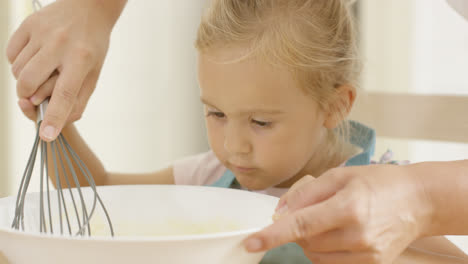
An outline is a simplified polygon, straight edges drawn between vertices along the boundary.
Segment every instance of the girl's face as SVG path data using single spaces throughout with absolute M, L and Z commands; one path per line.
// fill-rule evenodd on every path
M 315 157 L 320 157 L 322 143 L 325 139 L 326 132 L 325 123 L 327 118 L 313 99 L 297 86 L 292 76 L 289 72 L 252 59 L 236 62 L 222 63 L 239 57 L 242 49 L 224 49 L 212 52 L 199 54 L 198 69 L 198 75 L 201 92 L 201 99 L 204 104 L 206 123 L 210 146 L 220 161 L 233 172 L 241 185 L 252 190 L 262 190 L 273 186 L 284 187 L 289 187 L 296 181 L 306 174 Z

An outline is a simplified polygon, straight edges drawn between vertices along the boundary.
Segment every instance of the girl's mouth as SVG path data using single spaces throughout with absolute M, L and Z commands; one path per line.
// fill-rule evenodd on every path
M 235 171 L 236 172 L 244 173 L 248 173 L 252 172 L 257 169 L 251 167 L 241 166 L 233 164 L 230 164 L 231 169 Z

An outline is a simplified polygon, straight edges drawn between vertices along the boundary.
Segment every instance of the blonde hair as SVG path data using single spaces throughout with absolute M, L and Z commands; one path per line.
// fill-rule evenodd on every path
M 294 76 L 300 88 L 312 96 L 323 110 L 329 110 L 331 103 L 337 99 L 337 87 L 344 85 L 350 85 L 356 87 L 360 69 L 359 63 L 357 59 L 356 36 L 352 14 L 350 6 L 354 0 L 213 0 L 210 7 L 204 15 L 198 30 L 196 46 L 200 53 L 209 50 L 238 44 L 247 45 L 249 52 L 239 60 L 254 56 L 262 59 L 274 65 L 285 66 Z M 337 131 L 334 138 L 348 138 L 348 131 L 347 122 L 342 122 Z M 345 109 L 331 109 L 344 118 L 347 112 Z

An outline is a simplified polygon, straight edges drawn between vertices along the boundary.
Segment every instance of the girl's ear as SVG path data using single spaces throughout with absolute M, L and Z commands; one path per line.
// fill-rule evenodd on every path
M 328 110 L 327 116 L 324 124 L 326 128 L 331 129 L 335 128 L 347 117 L 350 112 L 355 101 L 356 95 L 356 90 L 353 86 L 349 85 L 342 85 L 335 88 L 336 92 L 334 98 L 330 103 Z

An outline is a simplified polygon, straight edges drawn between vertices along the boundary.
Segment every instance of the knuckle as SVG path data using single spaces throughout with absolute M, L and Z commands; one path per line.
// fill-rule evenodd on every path
M 346 206 L 346 210 L 348 213 L 351 219 L 352 220 L 356 223 L 359 223 L 360 217 L 360 212 L 358 204 L 354 201 L 349 201 Z
M 80 120 L 82 117 L 82 113 L 80 112 L 76 112 L 76 111 L 72 113 L 71 113 L 69 118 L 70 122 L 72 122 Z
M 75 47 L 74 52 L 75 56 L 81 61 L 87 63 L 92 61 L 94 56 L 93 57 L 93 52 L 91 48 L 87 47 L 85 44 L 80 44 Z
M 11 71 L 12 69 L 12 73 L 16 79 L 18 79 L 20 75 L 21 71 L 21 68 L 19 64 L 18 63 L 14 63 L 12 66 Z
M 293 237 L 295 241 L 298 241 L 306 239 L 309 233 L 309 226 L 305 215 L 301 214 L 296 214 L 293 221 L 293 228 L 292 226 Z
M 368 249 L 372 247 L 372 240 L 370 236 L 368 234 L 364 233 L 361 233 L 356 236 L 354 243 L 355 248 L 360 249 Z
M 327 174 L 327 177 L 331 178 L 332 180 L 336 180 L 340 178 L 341 174 L 341 172 L 340 168 L 333 168 L 329 170 Z
M 8 46 L 6 50 L 6 55 L 9 62 L 11 65 L 13 62 L 15 57 L 13 56 L 15 56 L 14 51 L 12 46 Z
M 298 188 L 294 190 L 294 195 L 293 200 L 298 201 L 305 201 L 307 198 L 307 192 L 306 188 Z
M 20 75 L 17 82 L 17 92 L 20 97 L 29 97 L 34 91 L 34 85 L 30 79 L 30 78 L 25 77 L 27 76 Z
M 54 34 L 54 41 L 55 45 L 60 46 L 61 46 L 68 42 L 69 38 L 69 34 L 66 29 L 62 28 L 60 28 L 56 30 Z
M 71 105 L 75 100 L 75 96 L 74 92 L 69 89 L 60 89 L 59 92 L 58 96 L 59 96 L 61 101 L 65 102 L 67 105 Z
M 328 171 L 327 173 L 327 177 L 329 177 L 331 181 L 335 181 L 339 183 L 344 184 L 351 181 L 356 177 L 355 173 L 351 169 L 347 168 L 337 167 L 338 168 L 333 168 Z
M 376 252 L 371 252 L 373 253 L 368 254 L 366 260 L 367 263 L 373 263 L 378 264 L 383 263 L 382 260 L 382 258 L 380 254 Z
M 61 119 L 62 119 L 61 116 L 54 112 L 48 112 L 46 117 L 48 122 L 51 124 L 55 125 L 56 127 L 59 124 Z
M 303 176 L 297 183 L 299 184 L 297 184 L 298 186 L 303 185 L 310 182 L 315 180 L 315 178 L 314 177 L 310 175 L 305 175 L 307 176 Z
M 351 200 L 346 203 L 345 209 L 348 215 L 349 220 L 354 224 L 359 226 L 365 221 L 365 217 L 363 213 L 363 207 L 360 206 L 359 202 L 353 199 L 349 199 Z
M 52 93 L 56 84 L 57 79 L 54 77 L 52 77 L 43 84 L 42 85 L 37 92 L 37 94 L 45 97 L 48 96 L 50 96 Z

